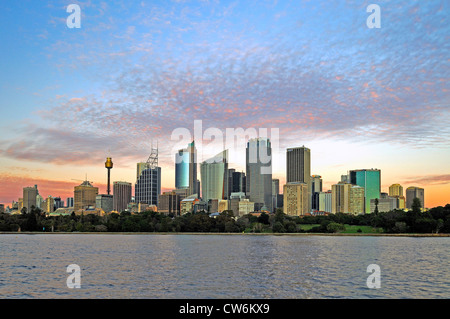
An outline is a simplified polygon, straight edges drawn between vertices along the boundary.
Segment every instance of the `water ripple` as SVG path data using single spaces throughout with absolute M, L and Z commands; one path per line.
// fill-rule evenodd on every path
M 200 298 L 392 298 L 450 298 L 448 238 L 368 237 L 294 236 L 236 236 L 214 235 L 112 235 L 63 234 L 51 235 L 0 235 L 0 294 L 2 298 Z M 374 263 L 381 267 L 381 289 L 370 289 L 366 286 L 367 266 Z M 81 269 L 81 289 L 69 289 L 66 284 L 67 277 L 66 266 L 77 263 Z

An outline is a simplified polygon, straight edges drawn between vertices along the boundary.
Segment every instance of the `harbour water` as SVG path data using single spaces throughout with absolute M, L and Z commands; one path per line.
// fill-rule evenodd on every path
M 415 298 L 435 299 L 450 298 L 449 252 L 450 238 L 362 236 L 259 236 L 243 235 L 81 234 L 0 234 L 0 297 L 4 299 L 13 298 L 42 298 L 59 299 L 63 298 L 126 299 L 185 299 L 246 298 L 250 299 L 361 298 L 385 298 L 392 299 Z M 73 264 L 80 266 L 81 289 L 70 289 L 67 284 L 67 267 Z M 366 268 L 373 264 L 379 265 L 380 289 L 368 288 L 367 279 L 371 274 Z

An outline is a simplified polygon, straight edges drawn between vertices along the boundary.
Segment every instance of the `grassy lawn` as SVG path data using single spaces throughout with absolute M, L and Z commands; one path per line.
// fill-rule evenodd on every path
M 358 233 L 358 229 L 362 229 L 360 233 L 379 233 L 383 232 L 381 228 L 374 228 L 371 226 L 352 225 L 348 225 L 346 224 L 345 226 L 346 230 L 341 233 Z

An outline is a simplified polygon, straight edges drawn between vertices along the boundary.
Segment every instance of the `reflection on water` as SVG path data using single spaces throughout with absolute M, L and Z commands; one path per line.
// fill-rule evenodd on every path
M 88 234 L 19 235 L 0 235 L 0 297 L 5 298 L 153 298 L 275 298 L 279 299 L 302 298 L 450 298 L 450 277 L 448 273 L 449 256 L 448 252 L 449 238 L 296 236 L 196 235 L 150 235 Z M 77 263 L 81 268 L 81 289 L 69 289 L 66 285 L 66 266 Z M 368 264 L 378 264 L 381 269 L 381 289 L 369 289 L 366 285 L 366 280 L 369 275 L 366 271 Z

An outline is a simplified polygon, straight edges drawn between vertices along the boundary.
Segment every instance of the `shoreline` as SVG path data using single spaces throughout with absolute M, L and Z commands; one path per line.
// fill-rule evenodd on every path
M 414 233 L 242 233 L 198 232 L 24 232 L 7 232 L 1 231 L 0 235 L 221 235 L 234 236 L 238 235 L 243 236 L 312 236 L 342 236 L 365 237 L 450 237 L 450 234 L 444 233 L 440 233 L 436 234 L 432 233 L 428 234 Z

